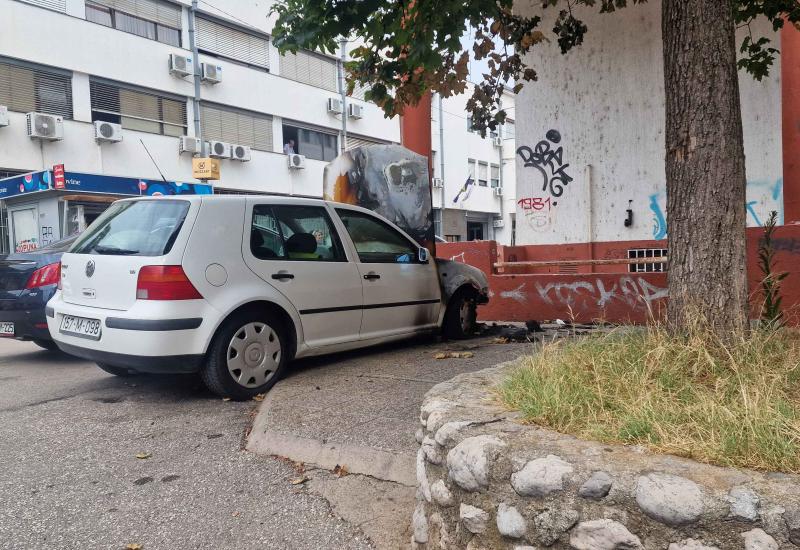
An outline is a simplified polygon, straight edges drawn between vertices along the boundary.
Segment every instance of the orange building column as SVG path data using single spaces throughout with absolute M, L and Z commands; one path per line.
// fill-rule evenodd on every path
M 792 25 L 787 22 L 781 32 L 781 54 L 782 120 L 784 219 L 784 224 L 800 223 L 800 32 Z
M 431 151 L 432 147 L 431 124 L 431 95 L 429 91 L 422 97 L 416 106 L 406 106 L 400 119 L 401 131 L 401 142 L 403 146 L 415 152 L 428 158 L 428 166 L 429 174 L 432 174 L 432 166 Z

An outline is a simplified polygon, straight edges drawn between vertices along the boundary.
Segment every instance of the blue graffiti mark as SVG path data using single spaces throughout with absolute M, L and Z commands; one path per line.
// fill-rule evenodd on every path
M 650 208 L 653 212 L 654 217 L 653 220 L 653 238 L 656 240 L 660 240 L 665 238 L 667 234 L 667 226 L 665 217 L 658 202 L 658 195 L 653 193 L 650 197 Z
M 763 222 L 756 212 L 755 205 L 763 204 L 762 215 L 764 211 L 768 212 L 772 210 L 776 210 L 778 214 L 777 225 L 783 225 L 784 221 L 784 216 L 782 200 L 783 186 L 783 178 L 778 178 L 774 184 L 761 180 L 747 181 L 748 190 L 755 188 L 769 188 L 766 194 L 761 195 L 761 200 L 748 201 L 746 204 L 746 209 L 754 224 L 759 227 L 763 226 Z M 770 199 L 776 203 L 772 205 L 767 204 Z
M 755 211 L 756 210 L 752 207 L 758 203 L 758 201 L 751 201 L 746 203 L 747 210 L 753 218 L 756 225 L 760 227 L 763 225 L 761 221 Z

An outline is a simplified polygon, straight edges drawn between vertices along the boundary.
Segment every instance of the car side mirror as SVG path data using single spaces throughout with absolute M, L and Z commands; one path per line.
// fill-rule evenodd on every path
M 426 247 L 420 247 L 418 250 L 418 259 L 420 263 L 427 263 L 429 258 L 429 253 Z

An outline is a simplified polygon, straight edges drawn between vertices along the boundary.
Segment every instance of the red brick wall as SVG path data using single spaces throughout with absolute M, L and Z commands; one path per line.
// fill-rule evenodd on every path
M 667 292 L 666 273 L 628 273 L 628 265 L 576 266 L 575 273 L 558 273 L 563 267 L 532 268 L 528 267 L 505 268 L 501 274 L 492 265 L 498 261 L 568 260 L 626 258 L 628 248 L 666 248 L 666 241 L 640 241 L 574 244 L 570 245 L 538 245 L 507 247 L 498 246 L 493 240 L 455 243 L 438 243 L 437 256 L 467 263 L 484 271 L 489 278 L 491 296 L 489 304 L 479 308 L 479 319 L 486 320 L 523 321 L 530 319 L 573 319 L 584 322 L 595 320 L 630 323 L 643 323 L 652 315 L 659 316 L 664 310 Z M 784 281 L 782 294 L 784 311 L 795 325 L 800 321 L 800 225 L 779 227 L 776 232 L 777 270 L 791 273 Z M 757 289 L 761 276 L 757 264 L 757 245 L 764 232 L 759 228 L 747 229 L 749 282 L 752 296 L 753 317 L 757 317 L 761 299 Z

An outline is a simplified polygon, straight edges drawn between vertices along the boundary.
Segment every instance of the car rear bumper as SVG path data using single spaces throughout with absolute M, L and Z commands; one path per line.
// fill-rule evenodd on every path
M 0 309 L 0 322 L 10 322 L 14 323 L 15 332 L 13 336 L 9 335 L 1 337 L 23 340 L 52 340 L 47 324 L 44 305 L 38 308 L 26 309 Z
M 176 355 L 156 357 L 124 354 L 90 349 L 56 341 L 59 348 L 63 351 L 71 355 L 99 363 L 104 363 L 118 367 L 124 367 L 142 373 L 167 374 L 178 374 L 193 373 L 199 371 L 205 355 Z
M 166 373 L 194 372 L 198 370 L 215 329 L 213 322 L 220 316 L 205 300 L 191 300 L 166 302 L 138 301 L 128 310 L 124 311 L 76 305 L 64 301 L 58 292 L 47 306 L 47 321 L 54 340 L 60 349 L 73 355 L 112 366 L 125 367 L 141 372 Z M 60 332 L 61 321 L 65 315 L 100 320 L 100 337 L 96 340 L 83 336 Z

